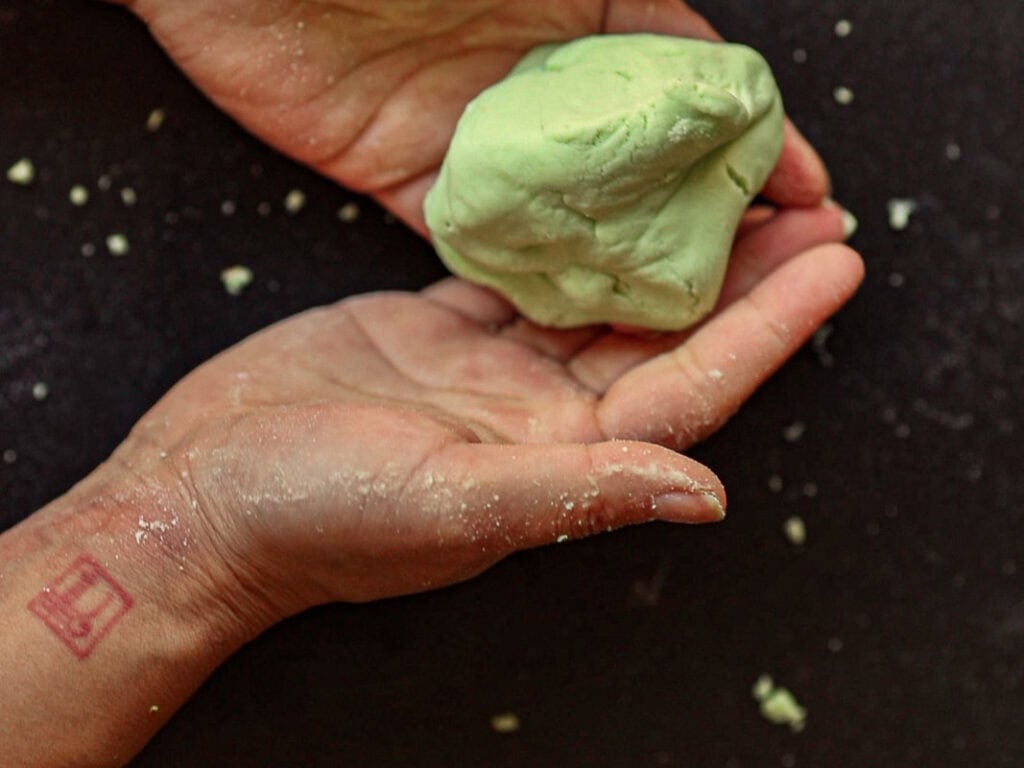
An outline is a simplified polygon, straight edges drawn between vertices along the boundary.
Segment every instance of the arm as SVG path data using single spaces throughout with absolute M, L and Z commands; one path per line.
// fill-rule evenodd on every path
M 191 373 L 147 413 L 107 463 L 58 500 L 0 536 L 0 688 L 5 692 L 0 751 L 11 764 L 26 766 L 113 765 L 128 761 L 223 659 L 278 620 L 327 601 L 364 601 L 434 589 L 470 578 L 515 551 L 654 520 L 687 523 L 715 522 L 724 517 L 725 493 L 712 471 L 677 453 L 712 432 L 853 293 L 862 275 L 861 260 L 843 245 L 818 245 L 843 238 L 838 210 L 789 211 L 747 228 L 737 244 L 717 313 L 693 332 L 639 338 L 597 327 L 559 332 L 531 325 L 495 294 L 460 281 L 446 280 L 420 293 L 361 296 L 299 315 L 246 339 Z
M 24 766 L 106 766 L 128 762 L 219 663 L 273 620 L 268 610 L 254 606 L 252 598 L 213 557 L 194 520 L 178 509 L 181 494 L 158 488 L 155 476 L 144 484 L 126 482 L 130 475 L 106 481 L 114 472 L 108 467 L 0 537 L 0 615 L 4 627 L 0 637 L 0 686 L 6 702 L 0 724 L 0 742 L 5 764 Z

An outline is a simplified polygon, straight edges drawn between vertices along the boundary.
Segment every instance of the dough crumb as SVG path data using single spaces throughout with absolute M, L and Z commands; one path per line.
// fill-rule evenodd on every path
M 844 235 L 845 239 L 848 240 L 856 233 L 859 227 L 859 221 L 853 213 L 844 208 L 842 214 L 842 219 Z
M 87 188 L 81 184 L 77 184 L 72 186 L 69 192 L 69 200 L 71 204 L 77 207 L 85 205 L 89 199 L 89 194 Z
M 851 104 L 854 99 L 854 94 L 852 90 L 845 86 L 837 86 L 833 91 L 833 99 L 839 104 L 845 106 Z
M 130 246 L 126 236 L 120 233 L 114 233 L 106 237 L 106 245 L 109 252 L 115 256 L 123 256 L 129 252 Z
M 342 222 L 349 223 L 356 221 L 359 217 L 360 211 L 358 204 L 354 202 L 349 202 L 339 208 L 337 212 L 337 216 Z
M 783 429 L 782 435 L 786 442 L 795 443 L 799 441 L 803 436 L 806 430 L 806 424 L 801 421 L 796 421 Z
M 253 282 L 254 274 L 248 267 L 241 265 L 234 265 L 223 270 L 220 275 L 221 280 L 227 293 L 233 296 L 238 296 Z
M 159 712 L 159 706 L 155 704 L 154 704 L 149 707 L 149 713 L 154 714 L 158 712 Z
M 794 732 L 799 732 L 803 730 L 806 724 L 807 713 L 788 689 L 776 685 L 770 675 L 762 675 L 755 683 L 751 692 L 754 699 L 758 702 L 761 715 L 767 720 L 775 724 L 786 725 Z
M 42 401 L 48 397 L 49 393 L 48 385 L 44 382 L 40 381 L 35 383 L 32 388 L 32 395 L 35 400 Z
M 145 126 L 147 131 L 152 132 L 158 131 L 162 126 L 166 118 L 166 113 L 164 109 L 160 108 L 155 108 L 148 115 Z
M 137 195 L 133 188 L 129 187 L 125 187 L 120 190 L 120 196 L 123 204 L 128 207 L 134 206 L 137 201 Z
M 490 722 L 492 728 L 495 732 L 504 734 L 513 733 L 520 729 L 520 718 L 514 713 L 508 712 L 492 715 Z
M 895 231 L 901 231 L 906 229 L 909 223 L 910 216 L 917 210 L 918 205 L 915 200 L 908 198 L 892 198 L 887 203 L 888 222 L 891 229 Z
M 306 203 L 306 195 L 302 190 L 296 189 L 292 189 L 287 194 L 284 200 L 284 207 L 287 213 L 294 215 L 301 211 L 304 207 Z
M 839 19 L 834 26 L 834 32 L 837 37 L 842 38 L 848 37 L 852 31 L 852 23 L 846 19 Z
M 23 186 L 28 186 L 35 180 L 35 168 L 31 160 L 27 157 L 23 157 L 10 166 L 6 173 L 7 179 L 12 183 Z
M 793 545 L 798 547 L 803 545 L 806 541 L 806 527 L 802 518 L 794 515 L 785 520 L 783 526 L 783 530 L 787 538 Z

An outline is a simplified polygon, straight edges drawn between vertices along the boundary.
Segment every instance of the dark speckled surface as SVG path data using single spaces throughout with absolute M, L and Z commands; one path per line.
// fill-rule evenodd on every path
M 467 585 L 414 599 L 318 609 L 280 625 L 227 662 L 133 764 L 137 766 L 677 766 L 730 768 L 775 766 L 1019 766 L 1024 764 L 1024 486 L 1021 469 L 1024 230 L 1019 220 L 1024 16 L 1014 2 L 733 1 L 697 3 L 727 36 L 759 47 L 775 67 L 789 110 L 831 164 L 838 199 L 857 213 L 869 274 L 860 295 L 721 432 L 693 452 L 720 473 L 731 493 L 728 523 L 699 529 L 653 526 L 517 556 Z M 166 60 L 141 25 L 119 10 L 80 0 L 0 2 L 0 167 L 27 154 L 40 174 L 27 190 L 0 179 L 0 520 L 8 526 L 60 493 L 104 458 L 151 403 L 198 362 L 271 321 L 347 294 L 382 288 L 418 288 L 444 273 L 425 243 L 363 199 L 356 223 L 339 223 L 336 208 L 356 197 L 265 149 L 210 106 Z M 797 735 L 761 720 L 748 690 L 763 671 L 789 685 L 809 711 L 807 730 Z M 239 261 L 255 270 L 256 283 L 239 299 L 224 294 L 218 272 Z M 920 205 L 905 232 L 888 228 L 886 200 L 911 197 Z M 782 521 L 794 513 L 807 521 L 808 543 L 798 551 L 781 534 Z M 503 710 L 518 713 L 523 727 L 514 735 L 495 734 L 488 719 Z M 104 254 L 102 239 L 112 230 L 127 234 L 132 251 L 120 259 Z M 293 186 L 305 190 L 309 205 L 293 218 L 280 203 Z M 66 193 L 74 182 L 89 185 L 93 200 L 83 210 L 69 206 Z M 158 105 L 168 112 L 160 132 L 147 133 L 145 118 Z M 126 184 L 137 191 L 138 204 L 126 209 L 115 192 Z M 848 107 L 832 99 L 838 84 L 855 93 Z M 853 21 L 848 38 L 832 32 L 840 17 Z M 797 421 L 806 428 L 795 443 L 783 435 Z M 50 389 L 42 402 L 31 395 L 37 381 Z M 114 191 L 95 188 L 106 173 Z

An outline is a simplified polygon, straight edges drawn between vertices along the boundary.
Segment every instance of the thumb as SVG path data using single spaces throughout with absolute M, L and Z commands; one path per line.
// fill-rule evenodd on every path
M 724 518 L 725 492 L 716 475 L 701 464 L 662 447 L 642 442 L 612 441 L 593 444 L 535 445 L 452 444 L 420 472 L 431 479 L 426 495 L 433 504 L 447 538 L 464 537 L 494 554 L 583 537 L 633 524 L 657 520 L 686 523 L 718 522 Z

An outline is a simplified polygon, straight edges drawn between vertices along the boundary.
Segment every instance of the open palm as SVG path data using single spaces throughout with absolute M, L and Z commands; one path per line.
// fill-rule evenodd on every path
M 170 465 L 185 482 L 199 523 L 236 554 L 252 583 L 273 584 L 300 579 L 293 610 L 331 599 L 361 600 L 416 591 L 472 576 L 514 550 L 653 519 L 692 522 L 718 521 L 724 512 L 724 493 L 714 473 L 677 453 L 716 429 L 858 286 L 862 266 L 856 254 L 833 241 L 841 230 L 840 215 L 832 208 L 787 211 L 744 232 L 736 246 L 717 313 L 694 331 L 638 337 L 599 327 L 556 331 L 535 326 L 489 290 L 451 278 L 417 293 L 383 293 L 356 297 L 285 320 L 226 351 L 188 376 L 145 416 L 119 451 L 121 462 L 144 474 L 159 473 L 158 465 Z
M 129 0 L 125 2 L 148 23 L 155 36 L 196 85 L 248 129 L 274 147 L 352 189 L 370 193 L 421 233 L 426 232 L 421 209 L 424 195 L 433 182 L 458 119 L 469 100 L 505 75 L 525 52 L 539 44 L 599 33 L 651 32 L 713 39 L 715 32 L 702 17 L 677 0 L 514 0 L 463 0 L 459 2 L 408 0 Z M 783 154 L 764 194 L 781 206 L 815 205 L 827 194 L 828 177 L 817 155 L 789 124 Z

